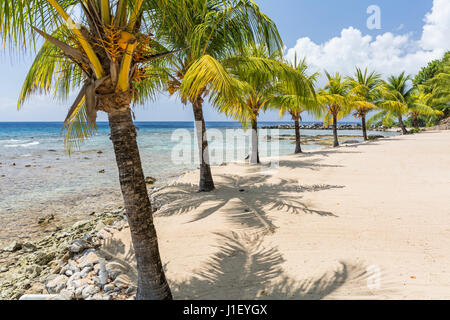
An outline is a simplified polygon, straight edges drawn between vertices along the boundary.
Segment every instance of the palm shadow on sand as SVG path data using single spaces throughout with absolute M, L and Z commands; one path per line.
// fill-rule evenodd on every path
M 318 277 L 301 280 L 296 280 L 285 274 L 281 266 L 284 260 L 280 252 L 274 247 L 267 248 L 263 246 L 261 236 L 250 236 L 233 232 L 229 235 L 221 234 L 216 234 L 219 239 L 218 251 L 194 277 L 188 280 L 180 282 L 174 282 L 170 284 L 175 299 L 225 300 L 229 299 L 238 300 L 272 299 L 293 300 L 316 300 L 325 298 L 334 293 L 340 295 L 350 292 L 354 295 L 367 296 L 372 295 L 367 287 L 367 280 L 370 276 L 363 265 L 338 260 L 335 268 Z
M 108 257 L 108 263 L 113 266 L 112 268 L 129 277 L 130 281 L 130 284 L 137 283 L 138 275 L 137 275 L 135 255 L 134 250 L 130 243 L 124 243 L 122 239 L 118 238 L 111 237 L 104 240 L 101 248 L 97 250 L 98 254 L 103 257 Z
M 307 206 L 302 200 L 303 194 L 339 188 L 344 186 L 324 185 L 314 185 L 308 186 L 300 185 L 298 181 L 282 179 L 274 182 L 269 181 L 269 175 L 251 173 L 247 176 L 227 176 L 223 175 L 215 177 L 220 181 L 215 191 L 208 193 L 197 193 L 196 185 L 177 183 L 156 194 L 157 198 L 167 205 L 156 212 L 156 216 L 166 216 L 186 214 L 196 209 L 196 213 L 189 222 L 195 222 L 206 218 L 220 210 L 232 224 L 249 228 L 264 229 L 269 232 L 273 232 L 276 228 L 268 213 L 272 210 L 285 213 L 296 214 L 312 214 L 327 217 L 338 217 L 331 212 L 313 209 Z

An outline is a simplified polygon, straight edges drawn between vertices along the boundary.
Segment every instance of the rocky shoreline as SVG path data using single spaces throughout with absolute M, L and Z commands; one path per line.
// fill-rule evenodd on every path
M 305 130 L 332 130 L 332 126 L 324 126 L 323 123 L 315 123 L 311 124 L 300 124 L 300 129 Z M 338 130 L 362 130 L 362 125 L 360 124 L 338 124 Z M 263 126 L 259 128 L 261 129 L 295 129 L 295 128 L 294 124 L 281 124 L 283 125 Z M 384 131 L 391 128 L 389 128 L 381 126 L 379 127 L 372 127 L 368 128 L 368 130 L 373 131 Z
M 111 236 L 111 231 L 124 228 L 126 223 L 122 209 L 114 212 L 104 212 L 88 220 L 79 221 L 72 226 L 53 233 L 39 241 L 22 243 L 15 241 L 3 249 L 0 255 L 0 299 L 14 300 L 28 294 L 59 294 L 61 299 L 87 299 L 91 298 L 100 299 L 102 288 L 106 296 L 105 285 L 115 281 L 114 277 L 105 276 L 104 272 L 108 265 L 107 259 L 101 259 L 96 252 L 101 247 L 101 240 Z M 114 291 L 107 299 L 126 292 Z M 100 277 L 100 270 L 104 271 Z
M 63 228 L 40 240 L 25 242 L 14 241 L 0 251 L 0 300 L 34 299 L 57 300 L 118 300 L 135 299 L 136 290 L 135 281 L 128 276 L 124 269 L 113 256 L 103 249 L 104 244 L 113 237 L 114 233 L 129 228 L 123 207 L 116 210 L 103 212 L 92 215 L 91 219 L 79 221 L 69 227 Z M 160 201 L 151 197 L 155 212 L 160 206 Z M 51 217 L 42 219 L 52 220 Z

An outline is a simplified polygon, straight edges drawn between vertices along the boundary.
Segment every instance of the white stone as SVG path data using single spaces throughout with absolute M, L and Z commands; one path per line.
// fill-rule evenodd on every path
M 86 299 L 94 295 L 99 292 L 99 289 L 95 286 L 93 285 L 89 285 L 85 287 L 82 292 L 82 298 L 85 299 Z
M 80 280 L 75 280 L 71 283 L 72 287 L 76 289 L 82 287 L 86 286 L 89 282 L 89 280 L 87 279 L 78 279 Z
M 79 239 L 77 240 L 76 240 L 70 245 L 69 246 L 69 250 L 73 253 L 79 253 L 88 248 L 90 248 L 89 247 L 88 243 L 85 240 Z
M 99 223 L 98 221 L 97 227 L 96 225 L 95 231 L 99 231 L 103 229 L 104 227 L 105 229 L 105 225 L 101 220 Z
M 86 266 L 81 272 L 81 277 L 83 277 L 83 278 L 87 276 L 93 269 L 91 266 Z
M 3 251 L 6 252 L 13 252 L 21 249 L 22 248 L 22 244 L 20 242 L 14 241 L 7 246 L 8 247 L 3 248 Z
M 66 276 L 62 275 L 59 275 L 55 277 L 47 282 L 45 286 L 47 290 L 50 294 L 57 294 L 63 289 L 66 287 L 66 282 L 67 284 L 68 279 Z
M 75 299 L 82 299 L 82 294 L 84 287 L 80 287 L 76 289 L 75 292 Z
M 115 287 L 114 284 L 106 284 L 104 287 L 104 291 L 107 292 L 114 290 Z
M 72 228 L 75 229 L 76 229 L 89 223 L 91 221 L 85 220 L 81 220 L 83 221 L 79 221 L 73 224 Z
M 112 262 L 105 264 L 105 267 L 111 279 L 114 280 L 122 273 L 121 267 L 119 264 Z
M 94 251 L 96 250 L 89 250 L 80 260 L 79 266 L 83 269 L 86 267 L 93 267 L 96 263 L 97 265 L 98 261 L 102 258 Z
M 97 233 L 97 237 L 101 239 L 107 239 L 111 237 L 112 235 L 108 232 L 103 229 L 103 230 L 98 231 Z
M 99 274 L 100 282 L 103 287 L 106 283 L 107 285 L 108 277 L 108 273 L 105 267 L 105 263 L 102 259 L 99 264 L 100 265 Z
M 42 300 L 68 300 L 63 297 L 59 295 L 53 294 L 40 295 L 38 294 L 27 294 L 20 297 L 19 300 L 35 300 L 33 301 Z
M 127 275 L 123 274 L 121 274 L 113 282 L 116 287 L 123 288 L 128 288 L 131 284 L 131 280 Z
M 75 292 L 74 290 L 64 289 L 58 294 L 66 300 L 71 300 L 75 298 Z
M 72 260 L 69 260 L 67 266 L 69 267 L 67 268 L 71 270 L 75 273 L 80 272 L 80 268 L 76 262 Z

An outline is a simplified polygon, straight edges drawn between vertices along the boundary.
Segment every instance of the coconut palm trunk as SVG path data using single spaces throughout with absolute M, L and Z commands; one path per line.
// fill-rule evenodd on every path
M 398 121 L 400 126 L 402 130 L 403 135 L 409 134 L 408 133 L 408 132 L 405 125 L 404 124 L 403 120 L 401 115 L 398 115 Z
M 333 130 L 334 142 L 333 147 L 338 147 L 339 145 L 338 137 L 337 122 L 337 114 L 333 114 Z
M 251 154 L 250 163 L 253 164 L 258 164 L 260 163 L 259 152 L 258 130 L 258 128 L 257 117 L 256 117 L 252 119 L 252 143 Z
M 197 139 L 198 143 L 199 154 L 200 168 L 200 173 L 199 192 L 209 192 L 215 189 L 215 187 L 212 176 L 209 160 L 208 142 L 206 132 L 206 127 L 202 109 L 203 99 L 199 97 L 192 105 L 195 119 L 195 123 Z
M 411 118 L 412 126 L 413 127 L 417 129 L 419 128 L 419 124 L 418 115 L 416 114 L 412 114 Z
M 137 263 L 138 275 L 138 289 L 136 299 L 141 300 L 168 300 L 172 299 L 171 291 L 166 280 L 160 257 L 157 236 L 153 221 L 151 204 L 148 195 L 138 147 L 136 139 L 137 134 L 136 129 L 133 123 L 130 107 L 109 113 L 109 123 L 111 131 L 111 139 L 113 143 L 123 197 Z
M 303 153 L 302 152 L 301 145 L 301 141 L 300 128 L 299 117 L 294 117 L 295 129 L 296 145 L 295 154 Z
M 367 133 L 366 118 L 366 114 L 362 114 L 361 118 L 362 122 L 362 129 L 364 141 L 367 141 L 368 139 Z

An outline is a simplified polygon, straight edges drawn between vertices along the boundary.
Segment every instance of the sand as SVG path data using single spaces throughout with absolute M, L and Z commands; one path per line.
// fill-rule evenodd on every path
M 397 137 L 361 144 L 282 157 L 278 169 L 271 168 L 265 158 L 261 167 L 238 163 L 213 168 L 217 190 L 209 194 L 195 193 L 198 172 L 188 172 L 172 185 L 159 192 L 156 196 L 170 202 L 157 213 L 155 220 L 162 258 L 175 299 L 450 299 L 450 130 Z M 130 250 L 128 228 L 115 235 L 112 247 L 119 259 L 125 259 L 133 265 Z

